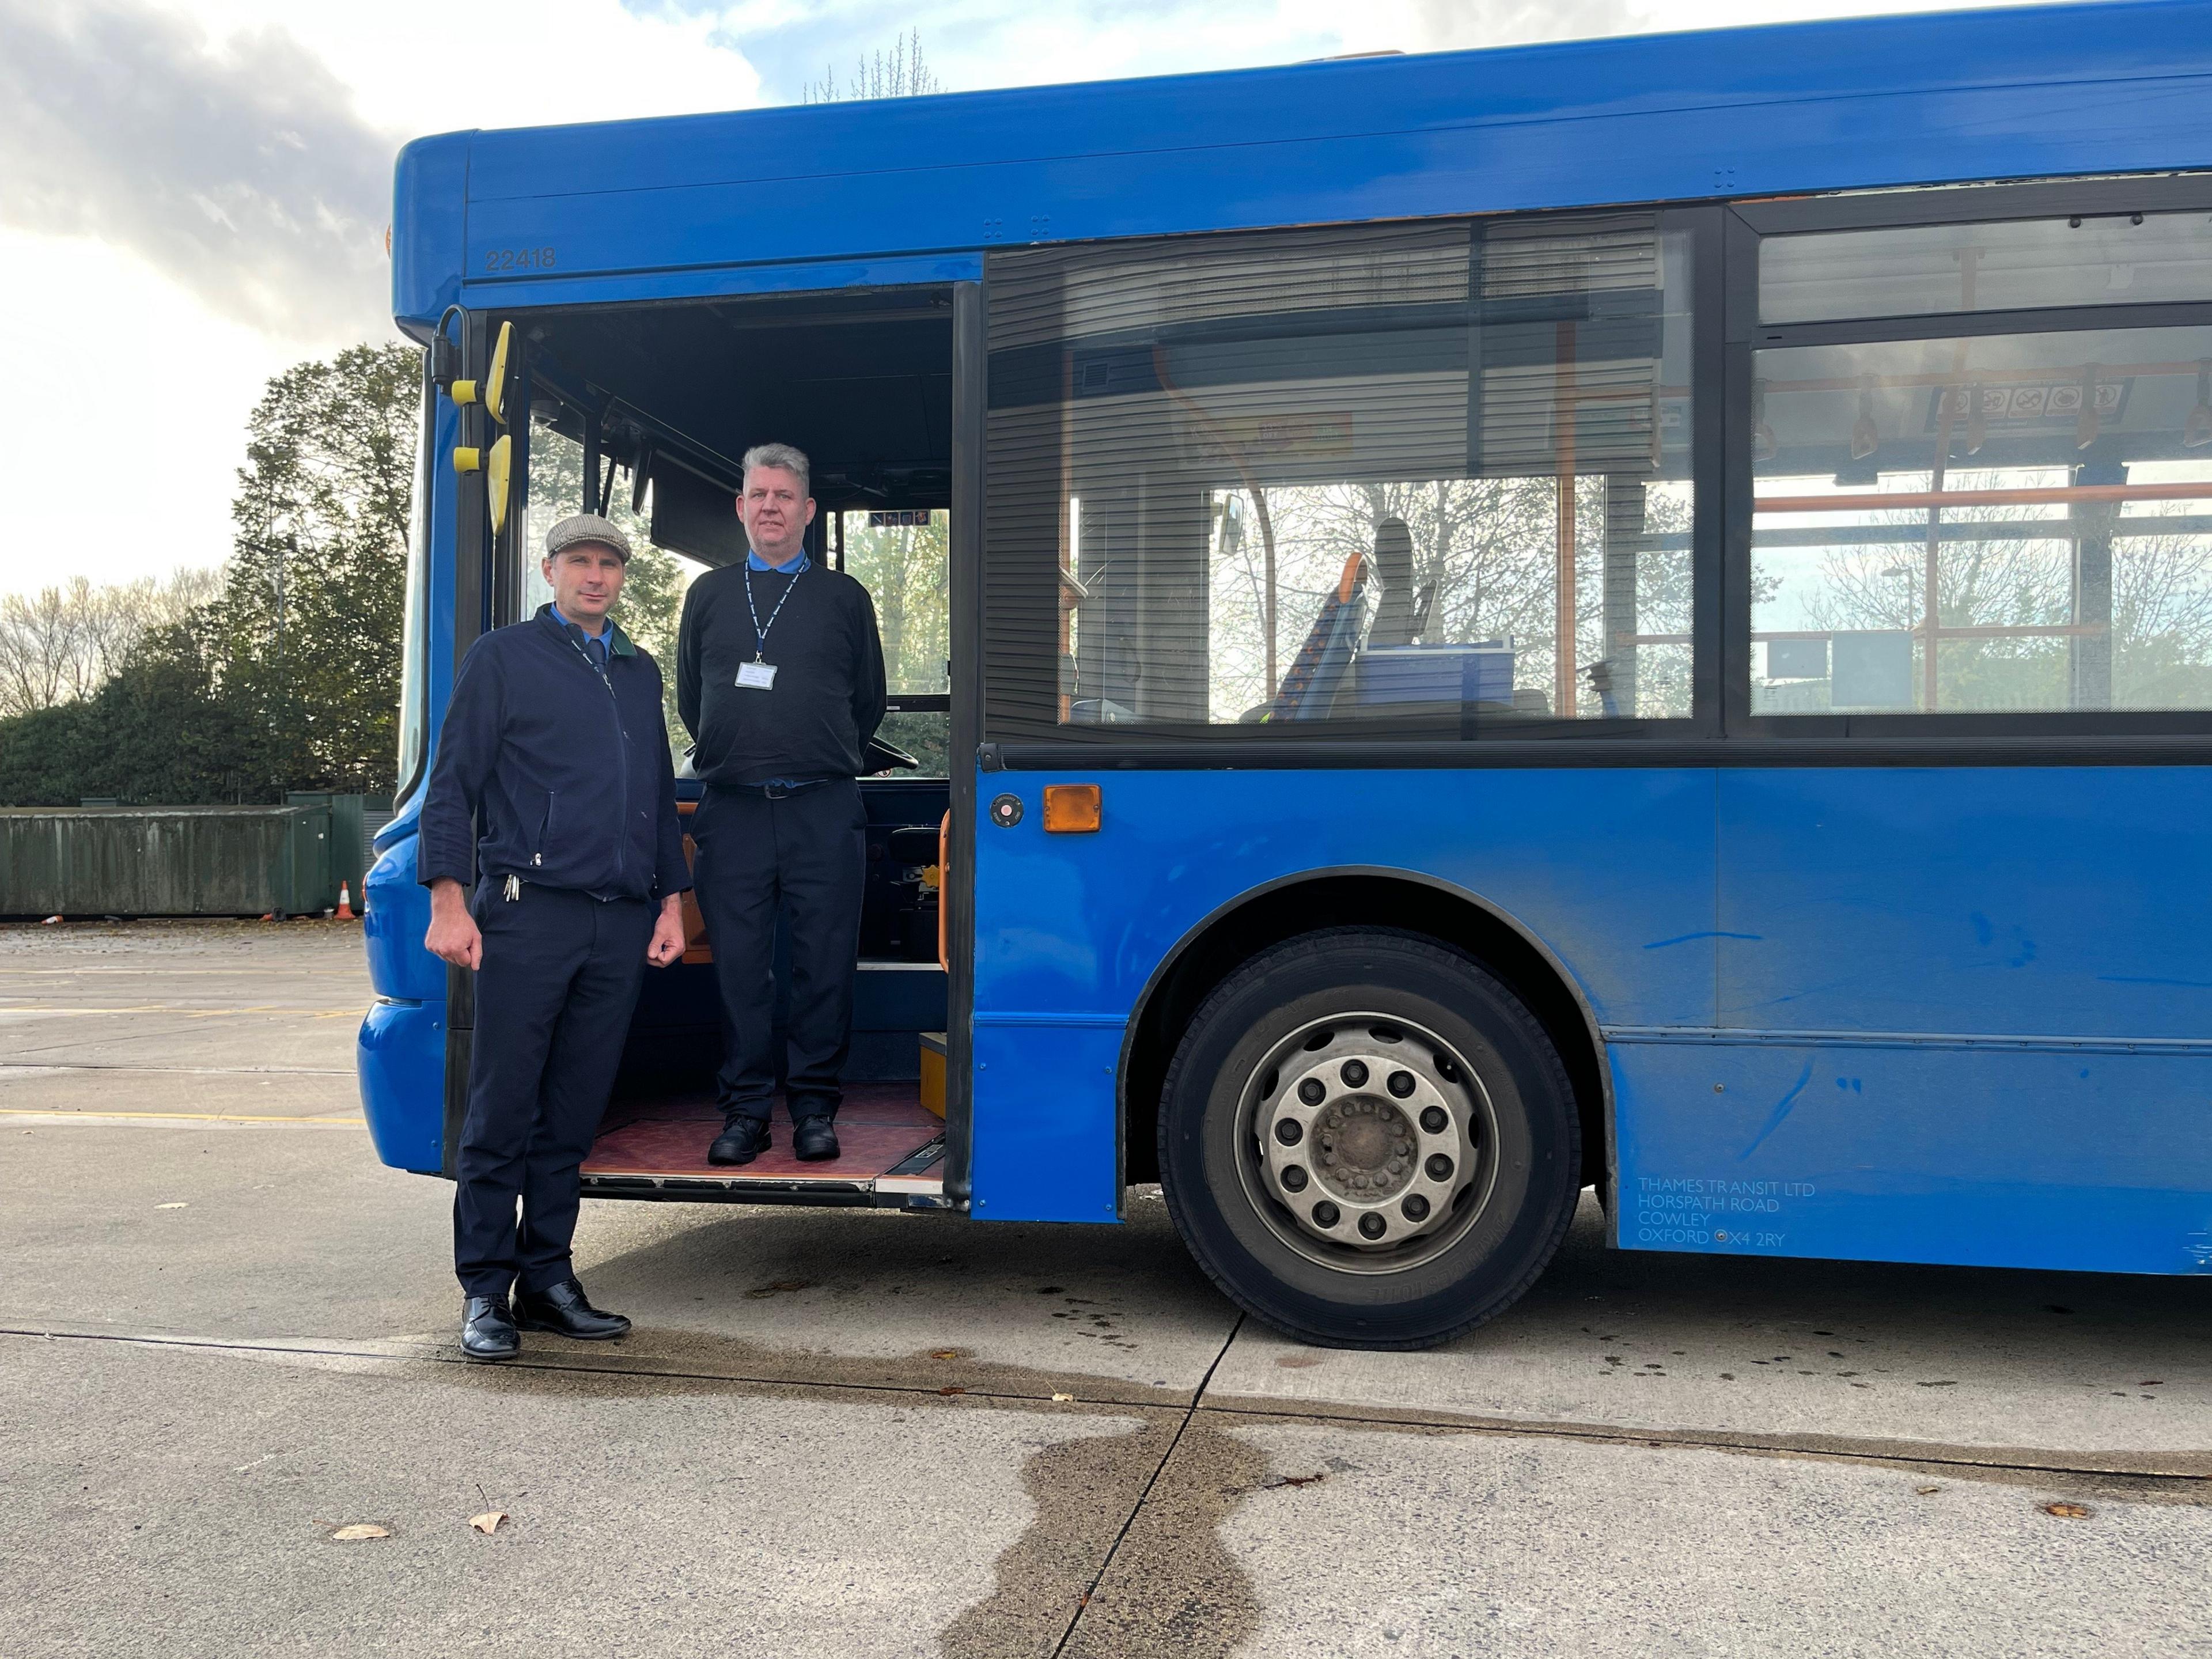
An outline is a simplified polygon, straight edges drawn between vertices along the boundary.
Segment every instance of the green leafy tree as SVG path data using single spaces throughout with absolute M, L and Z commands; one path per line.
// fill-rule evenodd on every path
M 354 346 L 329 360 L 301 363 L 273 379 L 249 420 L 246 457 L 233 509 L 234 550 L 221 596 L 208 611 L 216 672 L 224 696 L 246 708 L 260 736 L 252 746 L 253 786 L 268 796 L 290 787 L 380 791 L 392 786 L 409 509 L 419 422 L 420 357 L 411 346 Z

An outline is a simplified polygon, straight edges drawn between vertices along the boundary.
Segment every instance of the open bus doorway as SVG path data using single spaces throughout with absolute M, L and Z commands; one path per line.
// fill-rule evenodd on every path
M 937 1206 L 944 1202 L 944 1044 L 949 992 L 939 927 L 943 834 L 948 817 L 953 332 L 951 289 L 934 288 L 539 312 L 514 318 L 514 399 L 529 410 L 510 425 L 512 505 L 494 539 L 487 608 L 494 626 L 524 619 L 548 599 L 538 558 L 550 525 L 580 510 L 611 517 L 639 548 L 617 619 L 661 663 L 680 807 L 687 819 L 702 797 L 674 699 L 677 621 L 690 580 L 747 555 L 736 505 L 744 450 L 763 441 L 787 441 L 810 456 L 817 517 L 806 537 L 809 556 L 870 588 L 884 641 L 890 706 L 860 786 L 867 817 L 866 878 L 852 1040 L 838 1123 L 843 1156 L 831 1164 L 798 1163 L 786 1135 L 752 1164 L 736 1169 L 710 1165 L 707 1148 L 723 1124 L 714 1091 L 724 1042 L 712 947 L 696 903 L 686 900 L 687 950 L 679 963 L 646 978 L 613 1099 L 582 1178 L 586 1194 L 692 1200 L 719 1198 Z M 788 999 L 788 939 L 778 938 L 778 1053 Z M 447 1124 L 457 1124 L 465 1067 L 448 1066 Z

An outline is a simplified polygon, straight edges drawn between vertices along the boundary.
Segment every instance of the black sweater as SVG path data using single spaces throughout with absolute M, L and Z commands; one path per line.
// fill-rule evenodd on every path
M 487 878 L 514 875 L 531 884 L 582 891 L 601 899 L 659 897 L 690 887 L 662 706 L 662 678 L 655 661 L 614 629 L 608 673 L 604 678 L 584 653 L 581 631 L 556 619 L 549 605 L 529 621 L 496 629 L 472 644 L 456 678 L 421 811 L 418 878 L 425 885 L 447 877 L 468 884 L 473 865 Z
M 714 786 L 861 775 L 863 755 L 885 711 L 885 672 L 875 615 L 866 588 L 851 576 L 816 565 L 794 576 L 751 571 L 752 605 L 769 633 L 764 658 L 778 670 L 770 690 L 747 689 L 736 684 L 740 666 L 754 660 L 759 647 L 747 601 L 744 563 L 708 571 L 691 584 L 683 611 L 678 655 L 678 701 L 680 717 L 695 738 L 694 765 L 699 778 Z

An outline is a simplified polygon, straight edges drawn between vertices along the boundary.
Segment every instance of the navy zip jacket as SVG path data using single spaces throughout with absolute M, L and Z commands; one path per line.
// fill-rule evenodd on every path
M 474 874 L 584 892 L 601 900 L 661 897 L 690 888 L 663 712 L 661 674 L 655 662 L 610 623 L 608 669 L 604 677 L 587 654 L 585 635 L 545 605 L 530 621 L 494 630 L 471 645 L 457 678 L 420 816 L 419 879 L 426 885 L 447 878 L 468 886 Z

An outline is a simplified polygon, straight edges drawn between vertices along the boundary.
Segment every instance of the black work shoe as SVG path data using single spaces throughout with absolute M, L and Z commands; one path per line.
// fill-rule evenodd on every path
M 513 1358 L 520 1349 L 518 1329 L 505 1297 L 471 1296 L 465 1300 L 460 1343 L 468 1359 L 478 1361 L 495 1361 Z
M 589 1303 L 580 1282 L 572 1277 L 541 1292 L 518 1292 L 514 1310 L 516 1322 L 524 1328 L 550 1332 L 576 1340 L 601 1340 L 621 1338 L 631 1329 L 631 1322 L 627 1317 L 598 1310 Z
M 794 1155 L 800 1160 L 811 1162 L 832 1160 L 840 1157 L 841 1148 L 830 1119 L 824 1115 L 799 1119 L 793 1126 L 793 1144 Z
M 714 1140 L 708 1151 L 708 1162 L 719 1165 L 741 1165 L 750 1163 L 773 1145 L 767 1120 L 742 1116 L 730 1119 L 723 1133 Z

